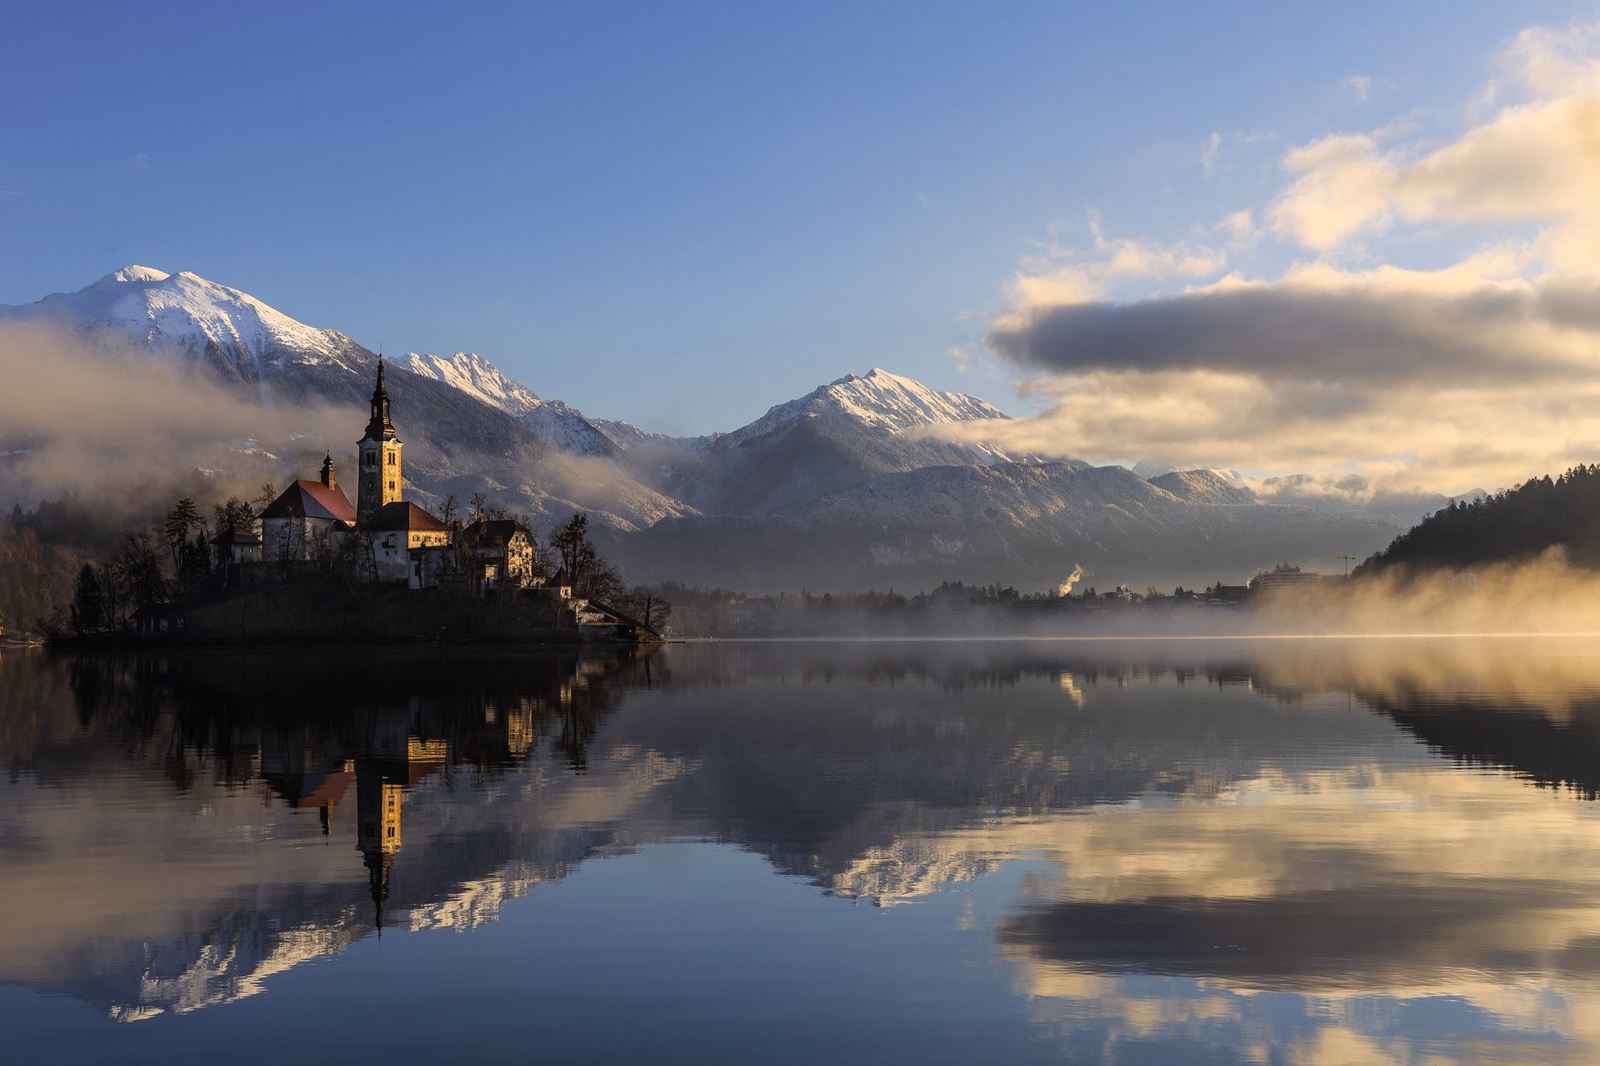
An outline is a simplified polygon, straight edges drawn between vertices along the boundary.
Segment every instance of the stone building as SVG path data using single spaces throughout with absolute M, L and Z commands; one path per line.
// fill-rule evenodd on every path
M 213 547 L 217 564 L 221 566 L 235 566 L 246 563 L 253 563 L 262 561 L 263 540 L 261 534 L 250 528 L 235 527 L 221 531 L 210 542 Z
M 371 554 L 374 579 L 380 581 L 405 581 L 421 588 L 427 583 L 422 581 L 424 566 L 420 553 L 426 550 L 446 548 L 450 542 L 450 529 L 439 519 L 412 502 L 401 500 L 385 504 L 359 525 Z
M 296 562 L 328 558 L 342 548 L 344 535 L 354 526 L 357 515 L 343 491 L 337 484 L 331 456 L 326 456 L 319 481 L 296 480 L 262 512 L 261 557 L 268 562 Z
M 536 574 L 533 536 L 527 528 L 513 519 L 478 519 L 460 533 L 460 557 L 470 591 L 481 596 L 503 589 L 518 590 L 543 584 Z
M 369 579 L 384 582 L 406 582 L 412 589 L 436 586 L 444 550 L 450 545 L 450 531 L 444 522 L 405 498 L 402 446 L 391 419 L 391 402 L 387 391 L 384 364 L 380 356 L 374 392 L 370 402 L 370 417 L 363 437 L 359 442 L 358 499 L 356 509 L 356 545 L 368 559 L 364 569 Z
M 442 558 L 451 541 L 450 529 L 439 519 L 405 498 L 402 445 L 393 426 L 384 365 L 380 358 L 367 428 L 359 443 L 358 500 L 353 508 L 337 480 L 331 455 L 325 457 L 319 481 L 297 480 L 263 512 L 259 557 L 268 562 L 344 561 L 357 576 L 371 581 L 408 583 L 412 588 L 433 587 L 445 569 Z M 217 544 L 218 551 L 237 551 L 248 562 L 249 548 L 244 530 L 231 535 L 228 545 Z

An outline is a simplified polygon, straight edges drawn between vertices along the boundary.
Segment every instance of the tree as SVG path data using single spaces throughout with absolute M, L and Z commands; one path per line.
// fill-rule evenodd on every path
M 127 533 L 122 547 L 110 566 L 116 583 L 130 604 L 135 607 L 161 601 L 164 593 L 164 581 L 161 573 L 160 558 L 147 532 Z
M 214 506 L 215 526 L 218 532 L 234 529 L 252 530 L 258 518 L 257 510 L 251 501 L 242 500 L 236 496 L 231 496 L 225 504 L 219 504 Z
M 85 562 L 79 572 L 70 611 L 70 620 L 73 630 L 79 635 L 102 631 L 107 625 L 107 606 L 101 577 L 92 564 Z
M 226 503 L 214 506 L 215 528 L 219 534 L 232 530 L 253 531 L 258 520 L 254 504 L 234 496 L 229 498 Z M 226 545 L 217 545 L 216 566 L 226 566 L 230 561 L 231 548 Z
M 576 597 L 610 602 L 620 597 L 626 588 L 619 574 L 596 551 L 587 539 L 588 518 L 583 512 L 576 512 L 569 521 L 555 530 L 550 537 L 550 547 L 567 575 Z
M 626 605 L 647 628 L 659 633 L 671 615 L 672 606 L 653 589 L 647 588 L 637 588 L 632 590 L 624 601 Z
M 163 530 L 169 547 L 174 573 L 182 571 L 184 551 L 188 541 L 190 530 L 197 527 L 203 527 L 203 521 L 193 498 L 186 497 L 179 500 L 165 518 Z
M 550 547 L 556 554 L 560 565 L 575 584 L 578 570 L 584 550 L 587 546 L 587 515 L 582 512 L 576 512 L 569 521 L 552 532 L 550 539 Z
M 210 554 L 207 532 L 202 525 L 181 549 L 177 577 L 186 592 L 194 591 L 210 574 Z

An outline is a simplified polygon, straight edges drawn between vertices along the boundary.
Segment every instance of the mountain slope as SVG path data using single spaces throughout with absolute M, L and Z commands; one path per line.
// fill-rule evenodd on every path
M 1433 569 L 1470 567 L 1488 564 L 1529 560 L 1554 547 L 1563 548 L 1576 565 L 1600 569 L 1600 466 L 1577 466 L 1555 478 L 1533 478 L 1516 488 L 1466 503 L 1454 502 L 1432 514 L 1360 565 L 1357 576 L 1396 570 L 1422 572 Z
M 561 451 L 588 456 L 611 457 L 621 452 L 608 434 L 574 408 L 562 402 L 543 399 L 525 385 L 507 377 L 491 363 L 475 353 L 458 353 L 449 357 L 428 354 L 408 353 L 408 368 L 419 375 L 443 382 L 519 419 L 535 436 Z
M 340 332 L 305 325 L 245 293 L 186 272 L 171 274 L 149 267 L 130 264 L 75 292 L 48 295 L 34 304 L 0 308 L 0 318 L 56 323 L 97 340 L 129 343 L 162 351 L 183 353 L 226 376 L 248 383 L 261 383 L 283 367 L 332 364 L 351 370 L 350 353 L 360 347 Z
M 770 515 L 828 493 L 864 485 L 876 476 L 928 467 L 980 465 L 1021 460 L 994 446 L 941 440 L 924 432 L 939 425 L 1008 417 L 988 402 L 958 393 L 937 391 L 904 377 L 876 368 L 864 376 L 847 375 L 800 398 L 775 406 L 754 422 L 726 434 L 700 439 L 670 455 L 663 465 L 671 470 L 658 485 L 705 513 L 745 516 Z M 658 445 L 652 459 L 660 465 L 663 448 Z
M 1298 483 L 1252 483 L 1227 471 L 1170 472 L 1148 481 L 1123 468 L 1060 462 L 936 435 L 938 428 L 1005 419 L 1003 411 L 976 397 L 933 389 L 882 369 L 838 378 L 728 433 L 686 438 L 648 433 L 626 423 L 596 420 L 505 375 L 479 354 L 408 354 L 388 376 L 415 499 L 435 508 L 450 494 L 463 501 L 480 492 L 546 527 L 580 509 L 594 512 L 598 536 L 634 579 L 673 579 L 751 589 L 909 587 L 956 579 L 1054 585 L 1076 562 L 1092 567 L 1099 582 L 1236 579 L 1263 565 L 1376 550 L 1398 529 L 1354 514 L 1342 496 L 1315 497 Z M 51 322 L 84 339 L 129 348 L 203 368 L 280 417 L 327 404 L 350 411 L 348 443 L 324 442 L 345 470 L 362 425 L 378 356 L 342 333 L 303 324 L 244 292 L 191 275 L 128 266 L 74 293 L 52 295 L 25 307 L 0 308 L 0 319 Z M 246 442 L 218 442 L 241 453 Z
M 762 517 L 696 515 L 666 521 L 612 543 L 630 572 L 647 579 L 671 579 L 767 591 L 807 587 L 816 592 L 891 586 L 915 589 L 950 580 L 1017 582 L 1025 587 L 1053 586 L 1077 564 L 1086 566 L 1094 583 L 1147 582 L 1192 584 L 1247 574 L 1274 559 L 1327 560 L 1345 552 L 1370 550 L 1392 536 L 1393 526 L 1350 516 L 1331 516 L 1300 508 L 1254 504 L 1191 503 L 1121 468 L 1069 462 L 930 467 L 880 476 L 867 483 Z
M 436 508 L 451 494 L 463 502 L 479 492 L 544 524 L 562 521 L 576 509 L 592 510 L 599 521 L 630 529 L 691 510 L 639 482 L 614 461 L 610 441 L 565 405 L 549 405 L 487 364 L 423 361 L 391 365 L 389 384 L 401 437 L 407 442 L 406 465 L 413 498 Z M 250 295 L 193 275 L 129 265 L 74 293 L 52 295 L 22 307 L 0 307 L 0 321 L 44 322 L 58 326 L 91 346 L 122 348 L 193 364 L 292 421 L 295 406 L 332 405 L 350 409 L 348 444 L 337 440 L 313 442 L 332 451 L 341 469 L 354 472 L 353 445 L 364 426 L 378 355 L 341 333 L 302 324 Z M 226 466 L 225 455 L 195 457 L 197 465 Z M 312 472 L 283 470 L 284 479 Z
M 1241 477 L 1233 472 L 1210 469 L 1197 469 L 1185 471 L 1174 471 L 1147 479 L 1150 483 L 1179 498 L 1194 503 L 1247 504 L 1257 502 L 1257 495 Z

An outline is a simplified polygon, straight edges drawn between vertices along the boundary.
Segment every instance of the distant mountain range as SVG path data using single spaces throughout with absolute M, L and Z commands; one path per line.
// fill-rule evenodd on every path
M 936 389 L 880 369 L 839 378 L 730 432 L 687 438 L 650 433 L 623 422 L 593 418 L 506 376 L 478 354 L 409 354 L 391 361 L 390 387 L 415 497 L 428 506 L 481 492 L 547 527 L 579 508 L 593 513 L 599 539 L 633 581 L 676 580 L 755 591 L 925 587 L 946 579 L 1050 586 L 1080 563 L 1101 586 L 1123 581 L 1192 583 L 1239 576 L 1283 560 L 1328 564 L 1341 555 L 1365 556 L 1448 498 L 1379 495 L 1358 478 L 1336 484 L 1292 478 L 1256 482 L 1228 470 L 1175 471 L 1146 478 L 1131 470 L 1011 453 L 991 445 L 944 440 L 928 432 L 942 425 L 1007 417 L 985 399 Z M 340 332 L 305 325 L 245 293 L 197 276 L 129 265 L 74 293 L 0 309 L 0 320 L 51 322 L 74 334 L 190 363 L 279 411 L 300 400 L 364 406 L 378 355 Z

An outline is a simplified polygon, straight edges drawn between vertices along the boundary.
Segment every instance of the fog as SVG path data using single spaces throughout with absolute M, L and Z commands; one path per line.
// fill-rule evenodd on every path
M 168 504 L 167 494 L 209 484 L 218 498 L 234 493 L 256 494 L 264 481 L 281 482 L 293 467 L 309 477 L 325 448 L 333 447 L 335 462 L 354 473 L 354 449 L 347 443 L 362 414 L 355 409 L 324 404 L 266 405 L 232 390 L 181 359 L 152 359 L 148 352 L 133 353 L 51 327 L 33 324 L 0 323 L 0 380 L 9 383 L 0 393 L 0 503 L 29 505 L 76 492 L 108 515 L 137 514 Z
M 1533 634 L 1600 634 L 1600 573 L 1574 566 L 1558 548 L 1536 559 L 1458 571 L 1364 576 L 1356 579 L 1326 578 L 1315 587 L 1254 595 L 1246 606 L 1177 601 L 1170 597 L 1136 603 L 1056 595 L 999 603 L 934 598 L 919 602 L 868 596 L 828 598 L 764 597 L 730 608 L 718 602 L 675 603 L 675 634 L 686 637 L 948 639 L 1194 639 L 1252 638 Z

